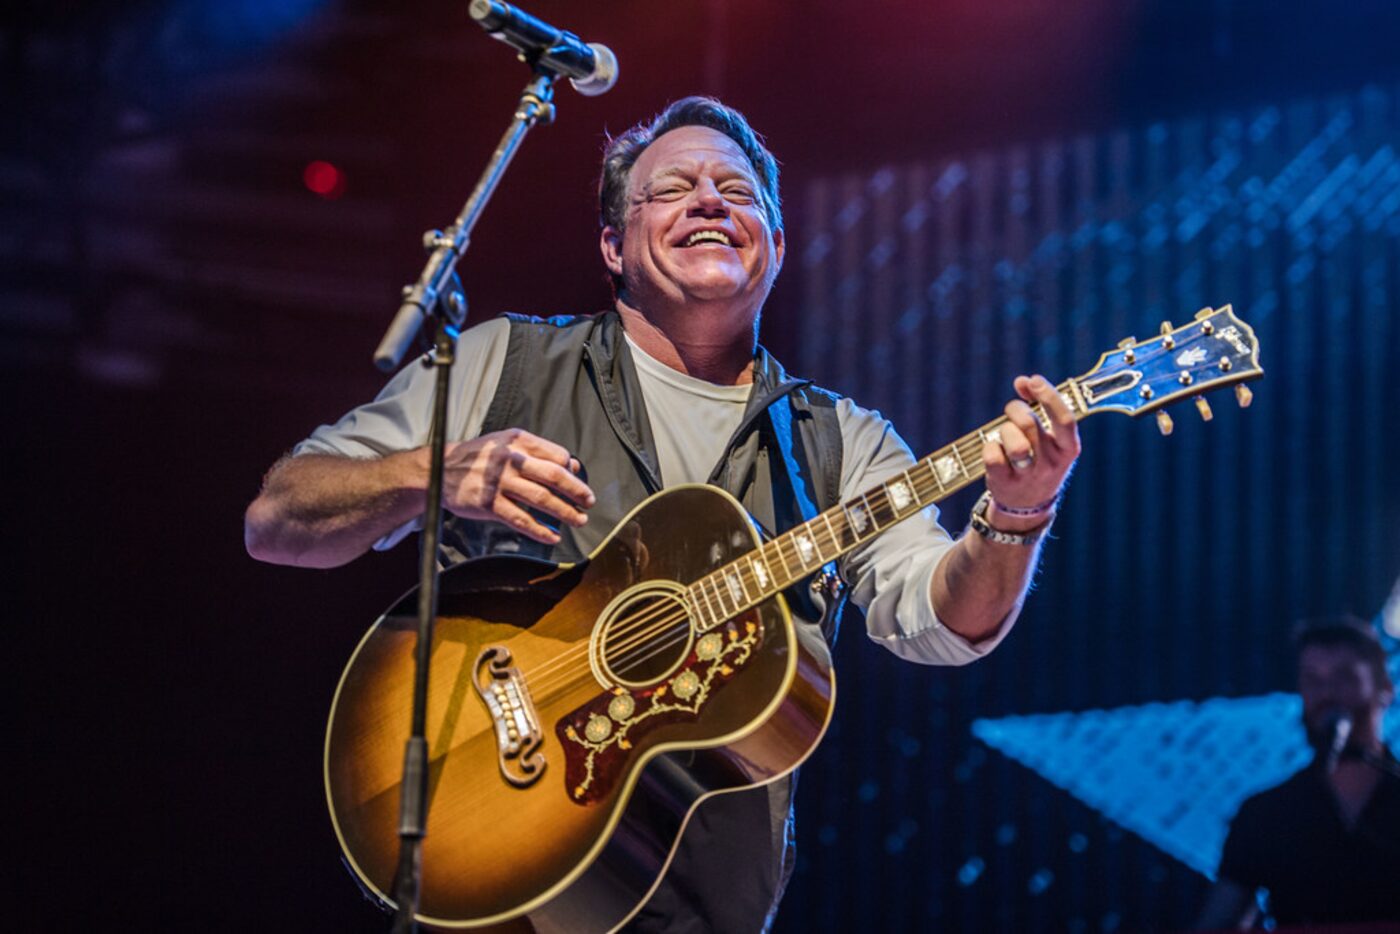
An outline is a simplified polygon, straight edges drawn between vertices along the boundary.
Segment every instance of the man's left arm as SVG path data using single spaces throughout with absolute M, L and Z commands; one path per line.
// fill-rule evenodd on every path
M 1025 598 L 1038 557 L 1039 535 L 1052 518 L 1059 493 L 1080 451 L 1077 421 L 1054 387 L 1041 376 L 1021 377 L 1013 382 L 1018 398 L 1007 404 L 1005 411 L 1008 421 L 999 428 L 1000 442 L 988 441 L 982 449 L 987 488 L 992 500 L 983 518 L 986 531 L 969 530 L 940 560 L 931 578 L 931 601 L 938 617 L 946 627 L 974 644 L 991 637 L 1015 619 Z M 1030 406 L 1040 403 L 1048 423 L 1039 423 Z M 1037 538 L 1033 544 L 1019 544 L 1021 538 Z

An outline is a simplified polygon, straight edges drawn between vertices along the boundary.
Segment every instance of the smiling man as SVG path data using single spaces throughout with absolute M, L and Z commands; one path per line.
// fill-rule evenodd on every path
M 704 482 L 729 490 L 767 533 L 780 532 L 913 466 L 913 456 L 888 422 L 853 402 L 791 376 L 756 342 L 761 310 L 784 260 L 785 244 L 776 162 L 740 113 L 709 98 L 688 98 L 607 143 L 600 184 L 601 254 L 615 287 L 615 307 L 597 315 L 540 319 L 508 315 L 464 332 L 453 372 L 444 494 L 444 563 L 490 554 L 526 554 L 558 562 L 585 559 L 637 503 L 669 485 Z M 965 664 L 991 651 L 1014 623 L 1066 476 L 1080 450 L 1075 419 L 1046 379 L 1018 376 L 999 440 L 983 447 L 989 493 L 974 511 L 973 532 L 954 541 L 929 509 L 890 528 L 819 577 L 788 590 L 801 638 L 824 656 L 833 638 L 845 580 L 870 638 L 904 658 L 927 664 Z M 270 470 L 246 517 L 247 550 L 261 560 L 312 567 L 340 566 L 371 548 L 388 548 L 419 526 L 427 477 L 426 439 L 432 375 L 411 364 L 374 401 L 317 430 Z M 792 867 L 791 781 L 714 797 L 696 809 L 661 884 L 628 926 L 638 931 L 759 931 L 769 926 Z M 1038 423 L 1028 403 L 1043 404 L 1047 423 Z

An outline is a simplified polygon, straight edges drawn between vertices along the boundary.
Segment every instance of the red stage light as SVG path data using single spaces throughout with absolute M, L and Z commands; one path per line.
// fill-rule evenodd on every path
M 346 186 L 346 177 L 343 171 L 334 164 L 320 160 L 314 160 L 306 165 L 303 174 L 303 180 L 307 189 L 325 199 L 337 199 L 344 193 Z

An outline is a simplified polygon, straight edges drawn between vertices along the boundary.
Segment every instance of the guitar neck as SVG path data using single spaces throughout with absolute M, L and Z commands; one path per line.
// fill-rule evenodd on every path
M 983 477 L 982 448 L 1008 421 L 1004 415 L 931 454 L 861 495 L 835 506 L 696 581 L 688 589 L 688 599 L 702 629 L 708 629 L 769 598 L 898 523 Z M 1078 385 L 1072 379 L 1056 387 L 1078 421 L 1089 414 Z M 1038 403 L 1030 408 L 1042 425 L 1049 427 L 1048 417 Z

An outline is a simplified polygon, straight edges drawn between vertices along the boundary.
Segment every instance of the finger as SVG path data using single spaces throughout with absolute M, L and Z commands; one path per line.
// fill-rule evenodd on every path
M 532 507 L 573 526 L 580 527 L 587 523 L 587 516 L 583 511 L 557 495 L 548 487 L 519 476 L 506 478 L 501 487 L 501 493 L 518 503 Z
M 1062 448 L 1077 446 L 1077 421 L 1065 398 L 1060 393 L 1057 388 L 1042 376 L 1037 375 L 1030 377 L 1018 377 L 1014 383 L 1018 395 L 1029 403 L 1041 405 L 1043 412 L 1037 419 L 1044 434 L 1055 440 L 1056 444 Z
M 1020 376 L 1012 383 L 1018 396 L 1027 403 L 1039 434 L 1053 438 L 1056 425 L 1055 419 L 1045 412 L 1036 412 L 1033 407 L 1037 405 L 1045 406 L 1044 387 L 1049 386 L 1042 376 Z M 1059 398 L 1052 386 L 1048 391 Z
M 1006 452 L 1002 446 L 994 441 L 989 441 L 983 445 L 982 455 L 988 489 L 996 488 L 1000 489 L 1015 484 L 1017 471 L 1013 468 L 1008 459 Z
M 1014 400 L 1006 405 L 1005 413 L 1008 421 L 1000 426 L 999 435 L 1009 464 L 1013 467 L 1021 469 L 1028 467 L 1035 457 L 1037 443 L 1040 439 L 1038 425 L 1028 406 L 1019 400 Z
M 554 545 L 560 541 L 560 535 L 539 522 L 525 510 L 505 496 L 498 496 L 493 505 L 493 518 L 503 523 L 532 539 L 545 544 Z
M 1045 377 L 1037 375 L 1027 380 L 1027 388 L 1033 399 L 1041 404 L 1054 426 L 1067 428 L 1077 426 L 1077 421 L 1064 396 Z
M 510 441 L 512 448 L 567 468 L 573 459 L 569 451 L 561 445 L 521 429 L 510 429 L 511 437 Z
M 596 497 L 590 487 L 566 467 L 540 458 L 522 456 L 517 461 L 516 466 L 520 476 L 526 479 L 550 488 L 560 495 L 572 500 L 573 504 L 586 508 L 591 507 L 596 504 Z
M 1001 447 L 1001 441 L 989 441 L 981 446 L 981 463 L 989 474 L 999 468 L 1008 471 L 1012 468 L 1007 461 L 1007 451 Z

